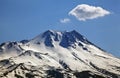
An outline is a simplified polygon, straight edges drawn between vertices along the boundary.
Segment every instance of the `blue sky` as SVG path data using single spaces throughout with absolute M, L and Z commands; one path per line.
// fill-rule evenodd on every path
M 120 0 L 111 0 L 107 1 L 103 0 L 58 0 L 60 1 L 56 0 L 0 0 L 0 43 L 8 41 L 18 41 L 24 39 L 30 39 L 45 31 L 49 29 L 62 31 L 66 30 L 70 31 L 71 30 L 76 30 L 89 39 L 87 40 L 89 40 L 98 46 L 111 53 L 119 57 L 120 57 L 120 33 Z M 74 9 L 77 5 L 82 5 L 80 4 L 85 4 L 97 7 L 97 6 L 101 7 L 106 10 L 110 12 L 110 14 L 102 17 L 100 17 L 93 19 L 89 19 L 85 21 L 81 21 L 76 18 L 75 16 L 71 15 L 69 15 L 69 12 Z M 62 20 L 65 18 L 69 19 L 68 22 L 64 23 L 61 23 L 61 19 Z

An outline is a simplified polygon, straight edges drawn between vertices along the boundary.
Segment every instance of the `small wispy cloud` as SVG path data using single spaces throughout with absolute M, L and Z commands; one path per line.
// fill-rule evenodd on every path
M 110 13 L 110 12 L 106 10 L 101 7 L 91 6 L 86 4 L 83 4 L 79 5 L 73 9 L 69 12 L 69 15 L 71 15 L 75 16 L 78 20 L 83 21 L 84 21 L 88 19 L 94 19 L 99 17 L 103 17 L 103 16 L 111 14 Z M 64 19 L 64 21 L 65 21 L 65 20 Z
M 68 18 L 63 18 L 65 19 L 60 19 L 61 24 L 62 23 L 66 23 L 70 22 L 70 19 Z

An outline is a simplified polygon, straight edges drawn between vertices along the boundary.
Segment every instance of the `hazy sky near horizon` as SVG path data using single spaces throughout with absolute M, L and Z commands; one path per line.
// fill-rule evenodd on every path
M 120 0 L 111 0 L 107 1 L 103 0 L 0 0 L 0 43 L 8 41 L 17 41 L 25 39 L 29 39 L 33 38 L 39 34 L 49 29 L 62 31 L 66 30 L 70 31 L 72 30 L 76 30 L 83 35 L 89 39 L 87 40 L 89 40 L 98 46 L 111 53 L 119 57 L 120 57 L 120 10 Z

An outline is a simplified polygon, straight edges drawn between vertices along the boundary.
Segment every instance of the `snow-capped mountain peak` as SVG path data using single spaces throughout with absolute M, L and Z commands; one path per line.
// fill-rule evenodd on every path
M 23 40 L 19 42 L 7 42 L 0 45 L 0 77 L 3 78 L 32 78 L 58 78 L 91 78 L 89 77 L 96 78 L 119 78 L 120 76 L 120 59 L 117 58 L 108 53 L 96 46 L 85 38 L 85 37 L 76 31 L 74 30 L 69 32 L 67 31 L 62 31 L 64 32 L 49 30 L 42 33 L 34 38 L 30 40 Z

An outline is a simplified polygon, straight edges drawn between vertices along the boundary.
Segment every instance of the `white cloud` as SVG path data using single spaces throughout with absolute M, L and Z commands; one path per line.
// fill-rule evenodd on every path
M 61 24 L 62 23 L 66 23 L 70 22 L 70 19 L 68 18 L 63 18 L 65 19 L 60 19 Z
M 92 19 L 105 16 L 106 15 L 110 14 L 110 12 L 100 7 L 91 6 L 86 4 L 82 4 L 80 5 L 79 5 L 73 9 L 69 12 L 69 15 L 71 15 L 75 16 L 78 20 L 83 21 L 87 20 L 88 19 Z

